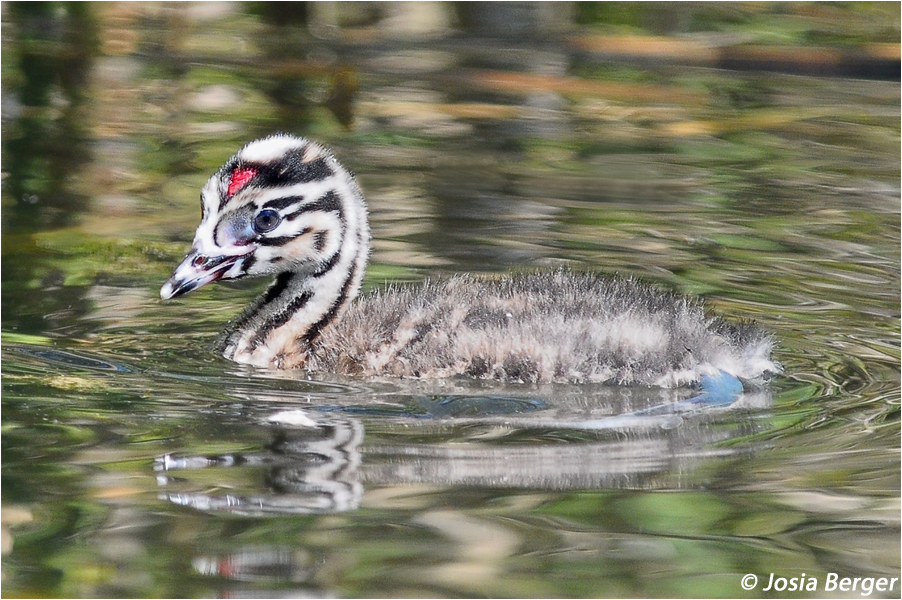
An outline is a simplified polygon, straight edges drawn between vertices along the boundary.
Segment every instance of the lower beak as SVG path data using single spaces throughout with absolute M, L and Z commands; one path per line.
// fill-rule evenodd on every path
M 231 279 L 241 277 L 244 273 L 243 264 L 249 253 L 235 255 L 207 256 L 195 251 L 186 256 L 182 262 L 175 270 L 170 278 L 162 287 L 160 293 L 162 299 L 166 300 L 186 294 L 207 284 L 223 278 Z

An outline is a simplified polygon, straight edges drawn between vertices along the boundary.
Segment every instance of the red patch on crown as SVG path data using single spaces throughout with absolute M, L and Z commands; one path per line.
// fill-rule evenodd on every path
M 231 197 L 257 175 L 257 169 L 251 168 L 240 168 L 240 167 L 233 170 L 230 176 L 227 193 L 227 197 Z

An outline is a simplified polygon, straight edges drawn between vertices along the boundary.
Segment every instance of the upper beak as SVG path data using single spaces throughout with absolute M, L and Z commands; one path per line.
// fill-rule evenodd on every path
M 248 246 L 248 251 L 242 254 L 232 255 L 208 256 L 202 254 L 196 250 L 188 254 L 179 266 L 175 270 L 170 278 L 162 287 L 160 293 L 162 299 L 166 300 L 186 294 L 207 284 L 223 278 L 237 278 L 244 274 L 242 264 L 253 248 Z

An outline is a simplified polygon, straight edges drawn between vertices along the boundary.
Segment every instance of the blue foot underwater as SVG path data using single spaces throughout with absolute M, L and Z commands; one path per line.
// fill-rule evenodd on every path
M 739 398 L 743 391 L 743 386 L 740 380 L 736 377 L 720 370 L 716 375 L 707 376 L 709 375 L 702 376 L 701 381 L 702 393 L 689 401 L 699 404 L 705 404 L 715 406 L 719 406 L 731 404 Z
M 703 376 L 700 383 L 702 392 L 691 399 L 673 404 L 664 404 L 623 415 L 585 422 L 581 424 L 581 428 L 590 429 L 605 429 L 635 426 L 653 423 L 652 417 L 670 419 L 666 424 L 673 426 L 679 423 L 682 414 L 710 407 L 726 406 L 736 401 L 743 392 L 743 385 L 737 377 L 721 371 L 714 375 Z
M 700 383 L 702 393 L 688 400 L 674 404 L 661 405 L 633 413 L 637 415 L 654 415 L 670 413 L 679 413 L 704 407 L 710 407 L 725 406 L 731 404 L 739 398 L 743 391 L 743 386 L 740 380 L 736 377 L 720 370 L 717 374 L 702 376 Z

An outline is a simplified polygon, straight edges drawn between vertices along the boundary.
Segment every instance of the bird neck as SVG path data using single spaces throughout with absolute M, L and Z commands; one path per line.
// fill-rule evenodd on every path
M 327 262 L 302 270 L 281 272 L 266 291 L 260 296 L 224 331 L 217 344 L 218 348 L 227 359 L 262 367 L 287 368 L 302 367 L 306 362 L 308 352 L 322 332 L 333 324 L 357 295 L 365 272 L 369 249 L 369 233 L 366 221 L 361 219 L 360 226 L 348 232 L 339 252 Z

